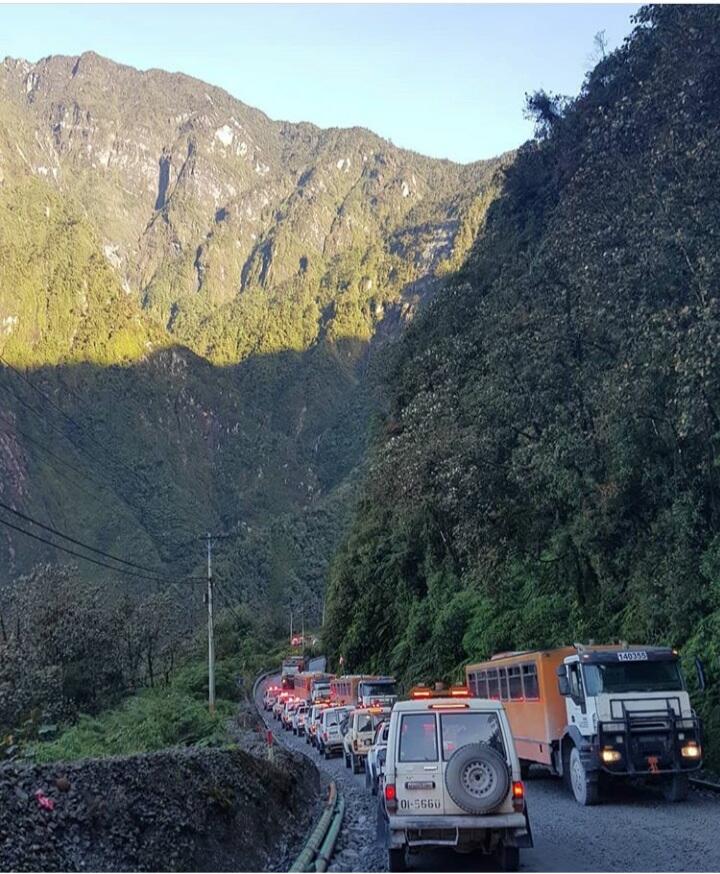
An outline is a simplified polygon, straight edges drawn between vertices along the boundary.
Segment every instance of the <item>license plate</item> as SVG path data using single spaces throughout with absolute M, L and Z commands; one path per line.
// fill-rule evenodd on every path
M 644 661 L 648 660 L 648 655 L 646 651 L 631 651 L 627 652 L 618 652 L 617 655 L 619 661 Z
M 400 799 L 399 804 L 400 810 L 437 810 L 441 809 L 441 802 L 439 799 L 425 798 L 419 799 Z

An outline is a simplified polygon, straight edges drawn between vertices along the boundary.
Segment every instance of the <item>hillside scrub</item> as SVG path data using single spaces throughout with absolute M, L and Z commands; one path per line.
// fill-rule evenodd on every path
M 347 668 L 392 670 L 407 680 L 459 677 L 463 664 L 500 650 L 549 646 L 586 639 L 671 643 L 706 660 L 712 686 L 698 703 L 706 720 L 715 758 L 720 744 L 720 472 L 717 452 L 720 439 L 720 202 L 715 195 L 720 168 L 720 13 L 716 7 L 655 6 L 640 10 L 634 32 L 620 49 L 597 63 L 575 100 L 531 97 L 528 108 L 537 120 L 537 137 L 520 149 L 470 256 L 447 290 L 409 330 L 395 352 L 387 381 L 390 397 L 387 413 L 376 422 L 370 466 L 351 530 L 331 569 L 325 639 L 334 656 L 344 655 Z
M 73 568 L 39 567 L 6 595 L 0 626 L 5 637 L 0 641 L 0 731 L 5 738 L 1 749 L 29 754 L 39 762 L 154 751 L 170 746 L 217 745 L 227 742 L 227 722 L 236 710 L 243 689 L 260 670 L 279 659 L 277 641 L 263 623 L 238 606 L 231 611 L 219 607 L 216 622 L 216 680 L 217 714 L 208 714 L 207 644 L 204 629 L 204 609 L 192 606 L 177 587 L 133 599 L 78 580 Z

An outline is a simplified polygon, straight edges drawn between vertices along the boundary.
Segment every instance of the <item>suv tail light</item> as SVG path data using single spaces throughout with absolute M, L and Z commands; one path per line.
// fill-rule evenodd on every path
M 512 793 L 513 807 L 516 812 L 523 812 L 525 804 L 524 795 L 524 784 L 520 781 L 513 781 L 512 786 Z
M 385 784 L 384 793 L 386 808 L 389 812 L 395 812 L 397 809 L 397 800 L 395 783 Z

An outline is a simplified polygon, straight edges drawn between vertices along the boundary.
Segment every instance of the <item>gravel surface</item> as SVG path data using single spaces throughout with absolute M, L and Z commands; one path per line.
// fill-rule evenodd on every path
M 626 872 L 637 871 L 720 871 L 720 794 L 693 789 L 687 802 L 670 804 L 653 788 L 617 784 L 612 798 L 595 807 L 580 807 L 560 780 L 539 770 L 532 774 L 526 785 L 535 848 L 521 851 L 521 870 L 569 872 L 598 871 Z M 365 789 L 363 774 L 353 776 L 340 757 L 325 761 L 304 740 L 284 731 L 270 714 L 263 714 L 268 726 L 272 728 L 279 742 L 310 757 L 316 764 L 324 781 L 334 779 L 346 800 L 345 820 L 330 871 L 387 871 L 385 850 L 376 839 L 377 800 Z M 412 869 L 420 871 L 493 871 L 491 860 L 485 867 L 479 866 L 477 856 L 465 857 L 450 851 L 429 851 L 413 858 Z

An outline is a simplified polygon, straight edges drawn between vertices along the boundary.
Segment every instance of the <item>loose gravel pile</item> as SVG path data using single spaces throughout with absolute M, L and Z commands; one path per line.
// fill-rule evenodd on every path
M 208 750 L 184 749 L 149 754 L 40 766 L 12 764 L 0 766 L 0 869 L 22 871 L 227 871 L 285 869 L 308 828 L 312 812 L 306 800 L 317 796 L 318 778 L 316 770 L 300 757 L 278 756 L 273 764 L 242 749 Z

